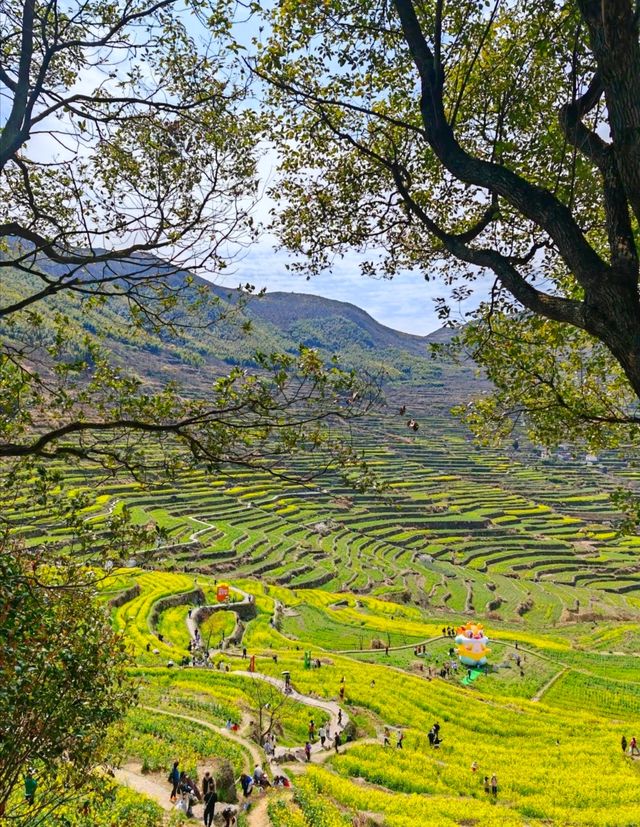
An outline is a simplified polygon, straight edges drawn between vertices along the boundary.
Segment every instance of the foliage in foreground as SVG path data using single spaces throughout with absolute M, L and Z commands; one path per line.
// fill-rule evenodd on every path
M 110 726 L 119 720 L 137 696 L 126 674 L 128 659 L 125 640 L 110 628 L 106 614 L 96 604 L 89 574 L 84 584 L 77 568 L 55 568 L 24 552 L 16 553 L 15 545 L 4 538 L 0 553 L 0 809 L 5 809 L 13 791 L 21 787 L 23 775 L 30 766 L 35 770 L 39 783 L 38 798 L 42 807 L 52 807 L 58 798 L 65 800 L 64 790 L 78 791 L 86 781 L 87 773 L 109 757 L 110 744 L 106 736 Z M 11 816 L 18 818 L 25 805 L 15 803 Z

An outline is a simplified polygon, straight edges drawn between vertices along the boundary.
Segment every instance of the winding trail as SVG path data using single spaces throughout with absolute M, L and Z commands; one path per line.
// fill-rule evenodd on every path
M 387 650 L 391 652 L 409 649 L 414 649 L 419 646 L 426 645 L 441 640 L 452 639 L 441 635 L 424 640 L 412 643 L 386 647 L 379 649 L 360 649 L 338 650 L 326 650 L 333 654 L 339 655 L 348 654 L 385 654 Z
M 343 732 L 350 720 L 348 716 L 335 701 L 326 700 L 303 694 L 292 688 L 287 697 L 307 706 L 325 711 L 329 714 L 329 725 L 332 732 Z M 239 670 L 235 670 L 232 674 L 265 681 L 285 693 L 285 684 L 283 680 L 265 674 Z M 275 754 L 276 759 L 291 753 L 303 752 L 304 745 L 297 747 L 276 747 Z M 317 740 L 312 746 L 312 754 L 325 751 Z
M 141 765 L 132 763 L 128 763 L 119 768 L 114 771 L 115 779 L 122 785 L 130 788 L 153 799 L 161 808 L 167 812 L 172 812 L 176 806 L 171 802 L 169 797 L 170 791 L 168 784 L 162 784 L 147 775 L 141 773 Z
M 276 747 L 274 758 L 264 761 L 265 756 L 263 750 L 254 742 L 226 728 L 192 716 L 143 704 L 141 708 L 151 713 L 177 719 L 185 720 L 212 731 L 238 743 L 243 749 L 245 757 L 245 771 L 251 773 L 254 765 L 268 763 L 273 772 L 279 760 L 294 754 L 297 762 L 304 763 L 304 746 L 284 747 Z M 169 799 L 169 784 L 162 782 L 155 777 L 143 774 L 139 764 L 129 763 L 115 771 L 115 778 L 120 783 L 152 798 L 166 812 L 172 812 L 175 806 Z M 348 716 L 335 701 L 325 700 L 304 694 L 292 689 L 287 695 L 293 700 L 312 708 L 320 709 L 328 713 L 332 731 L 342 732 L 349 721 Z M 269 827 L 270 823 L 267 812 L 268 799 L 266 794 L 252 800 L 252 805 L 247 814 L 250 827 Z M 284 693 L 285 689 L 284 681 L 265 674 L 238 670 L 232 674 L 269 683 Z M 334 749 L 323 749 L 318 741 L 312 745 L 312 754 L 311 759 L 313 763 L 324 763 L 333 753 Z M 367 739 L 362 741 L 356 741 L 341 745 L 341 751 L 359 743 L 376 743 L 375 739 Z M 195 819 L 202 819 L 202 804 L 196 804 L 193 808 Z M 278 795 L 285 794 L 285 790 L 277 790 Z M 337 724 L 341 713 L 341 724 Z M 237 811 L 238 805 L 227 805 L 234 807 Z
M 208 610 L 212 613 L 220 611 L 229 611 L 233 612 L 237 607 L 247 605 L 251 603 L 253 599 L 252 595 L 234 586 L 233 591 L 241 595 L 243 600 L 216 604 L 208 604 L 196 607 L 196 611 Z M 196 630 L 199 634 L 198 624 L 195 617 L 196 612 L 192 611 L 186 618 L 186 623 L 190 636 L 191 640 L 196 640 Z M 220 651 L 213 649 L 210 651 Z
M 262 760 L 262 753 L 255 743 L 224 727 L 218 726 L 204 720 L 191 716 L 157 707 L 153 707 L 144 705 L 140 708 L 150 712 L 188 721 L 196 724 L 201 727 L 208 729 L 232 740 L 237 743 L 250 753 L 251 757 L 251 761 L 245 763 L 245 770 L 253 771 L 253 766 Z

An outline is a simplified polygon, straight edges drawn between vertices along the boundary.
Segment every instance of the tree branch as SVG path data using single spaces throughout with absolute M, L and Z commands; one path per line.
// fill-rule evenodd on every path
M 498 251 L 490 249 L 475 249 L 468 246 L 465 239 L 465 234 L 458 235 L 450 234 L 439 227 L 412 197 L 398 167 L 392 170 L 398 190 L 410 210 L 430 232 L 440 240 L 447 251 L 459 258 L 473 265 L 491 269 L 499 278 L 502 285 L 527 309 L 560 322 L 569 323 L 581 328 L 585 328 L 585 323 L 582 303 L 577 301 L 555 296 L 539 291 L 527 282 L 514 266 L 512 262 Z
M 412 0 L 393 0 L 399 16 L 404 35 L 420 77 L 422 90 L 421 109 L 427 140 L 441 162 L 458 179 L 496 192 L 547 233 L 553 240 L 566 264 L 585 289 L 598 285 L 610 269 L 586 240 L 582 231 L 573 218 L 568 208 L 549 191 L 530 183 L 511 170 L 495 162 L 486 161 L 471 155 L 463 149 L 456 139 L 445 115 L 443 100 L 444 72 L 435 65 L 434 57 L 422 31 Z

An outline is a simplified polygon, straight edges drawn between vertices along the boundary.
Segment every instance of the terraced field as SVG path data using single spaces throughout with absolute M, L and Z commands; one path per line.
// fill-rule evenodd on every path
M 450 661 L 451 639 L 442 635 L 442 619 L 428 607 L 394 603 L 374 596 L 267 584 L 249 577 L 232 581 L 238 597 L 249 592 L 255 611 L 238 644 L 211 647 L 206 663 L 184 668 L 166 667 L 167 654 L 180 650 L 187 619 L 169 611 L 163 613 L 164 643 L 159 645 L 152 617 L 155 595 L 169 591 L 178 597 L 195 590 L 211 593 L 212 576 L 165 572 L 161 575 L 136 569 L 115 575 L 119 587 L 137 582 L 140 593 L 112 612 L 113 622 L 124 629 L 133 653 L 142 664 L 134 673 L 140 681 L 142 708 L 133 712 L 128 722 L 127 758 L 142 774 L 161 776 L 174 755 L 196 776 L 206 765 L 222 776 L 227 765 L 236 775 L 253 760 L 250 722 L 255 713 L 254 684 L 271 679 L 278 683 L 285 670 L 298 694 L 276 725 L 280 742 L 291 752 L 269 772 L 285 772 L 293 779 L 294 799 L 274 789 L 264 796 L 273 825 L 346 825 L 357 823 L 408 825 L 411 820 L 427 825 L 628 825 L 637 825 L 640 808 L 639 763 L 620 752 L 620 734 L 640 732 L 640 684 L 637 679 L 639 661 L 631 654 L 606 654 L 594 647 L 594 623 L 564 623 L 545 631 L 535 630 L 522 621 L 486 621 L 491 641 L 491 669 L 466 688 L 464 670 L 454 669 L 441 677 L 441 668 Z M 316 747 L 311 764 L 291 761 L 307 737 L 306 722 L 312 714 L 319 725 L 329 720 L 321 710 L 303 708 L 315 698 L 337 702 L 350 720 L 339 754 Z M 438 749 L 429 746 L 427 731 L 439 720 L 443 741 Z M 481 778 L 495 773 L 499 780 L 499 795 L 486 794 Z M 139 621 L 121 627 L 123 615 L 139 618 L 147 606 L 145 634 Z M 237 742 L 226 738 L 225 721 L 239 724 Z M 246 813 L 250 825 L 265 813 L 255 806 Z M 255 674 L 250 674 L 242 649 L 255 656 Z M 308 651 L 321 668 L 305 668 L 303 652 Z M 109 580 L 102 583 L 103 600 L 114 599 Z M 221 616 L 235 613 L 237 601 L 221 607 Z M 382 744 L 384 727 L 393 733 L 390 747 Z M 395 748 L 396 732 L 405 734 L 403 750 Z
M 276 691 L 286 670 L 299 694 L 288 702 L 277 724 L 279 745 L 290 752 L 282 765 L 294 783 L 294 798 L 277 791 L 241 817 L 251 824 L 318 827 L 342 824 L 429 825 L 532 825 L 637 827 L 640 822 L 640 765 L 620 751 L 620 735 L 640 735 L 640 566 L 637 557 L 640 538 L 618 536 L 608 494 L 622 485 L 637 485 L 636 467 L 620 454 L 587 458 L 559 452 L 547 457 L 525 445 L 502 450 L 477 447 L 436 403 L 429 414 L 408 407 L 421 426 L 410 432 L 393 407 L 353 435 L 384 487 L 383 494 L 353 491 L 334 470 L 311 482 L 301 481 L 315 470 L 313 456 L 294 456 L 285 469 L 302 480 L 294 485 L 262 472 L 242 470 L 213 479 L 197 473 L 150 490 L 134 484 L 103 484 L 85 517 L 96 531 L 96 547 L 107 550 L 106 517 L 127 506 L 137 524 L 163 526 L 167 538 L 99 584 L 102 600 L 131 647 L 142 703 L 126 723 L 126 777 L 150 780 L 163 790 L 168 763 L 177 755 L 194 776 L 211 767 L 232 800 L 233 777 L 263 755 L 255 737 L 257 680 Z M 490 669 L 467 687 L 465 669 L 449 669 L 451 642 L 441 631 L 471 618 L 483 618 L 491 642 Z M 350 741 L 340 752 L 315 751 L 309 767 L 294 758 L 306 739 L 309 715 L 319 724 L 333 720 L 326 703 L 338 703 L 351 722 L 343 734 Z M 32 507 L 27 493 L 9 517 L 26 544 L 71 542 L 66 528 L 48 523 L 45 510 Z M 222 578 L 233 585 L 232 602 L 213 611 L 216 585 Z M 431 749 L 426 734 L 436 720 L 442 724 L 443 744 Z M 485 792 L 482 778 L 495 772 L 500 783 L 497 798 Z M 191 647 L 195 625 L 206 645 L 195 658 Z M 256 674 L 250 675 L 243 649 L 255 657 Z M 385 725 L 394 733 L 390 748 L 381 743 Z M 393 745 L 399 728 L 406 734 L 402 752 Z M 304 668 L 305 651 L 321 668 Z
M 136 523 L 161 525 L 168 538 L 152 552 L 154 568 L 200 572 L 227 577 L 250 576 L 275 585 L 381 595 L 409 602 L 442 613 L 489 613 L 494 620 L 518 621 L 526 615 L 529 624 L 546 626 L 584 618 L 624 618 L 635 611 L 634 594 L 640 590 L 640 567 L 637 560 L 640 537 L 619 537 L 612 526 L 617 518 L 607 494 L 623 485 L 635 485 L 636 472 L 631 464 L 619 456 L 573 459 L 564 454 L 544 459 L 529 449 L 502 451 L 480 448 L 460 434 L 459 425 L 437 411 L 420 419 L 422 429 L 409 437 L 403 419 L 388 413 L 369 423 L 353 436 L 386 489 L 384 495 L 354 492 L 333 472 L 309 483 L 287 484 L 266 473 L 239 470 L 230 477 L 211 479 L 199 473 L 152 490 L 126 484 L 104 485 L 87 515 L 101 542 L 100 528 L 106 516 L 128 506 Z M 47 524 L 44 510 L 30 509 L 31 520 L 25 526 L 24 501 L 12 504 L 10 517 L 26 543 L 65 542 L 65 528 Z M 312 456 L 293 457 L 286 470 L 302 477 L 314 471 Z

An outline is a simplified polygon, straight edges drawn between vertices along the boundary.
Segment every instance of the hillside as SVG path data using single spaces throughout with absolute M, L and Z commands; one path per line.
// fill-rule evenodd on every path
M 253 366 L 255 351 L 296 353 L 301 344 L 316 348 L 326 360 L 337 355 L 343 367 L 382 376 L 391 385 L 410 385 L 425 391 L 450 387 L 455 397 L 474 379 L 472 371 L 441 358 L 433 358 L 429 345 L 452 336 L 448 329 L 421 337 L 397 331 L 380 324 L 364 311 L 354 305 L 311 295 L 277 292 L 258 297 L 219 287 L 194 276 L 191 288 L 183 288 L 185 275 L 169 276 L 172 286 L 184 289 L 184 299 L 193 298 L 198 290 L 208 295 L 214 304 L 178 333 L 156 332 L 132 327 L 123 299 L 113 298 L 97 306 L 83 305 L 76 294 L 62 293 L 36 308 L 42 314 L 45 331 L 52 330 L 56 313 L 68 317 L 67 334 L 77 356 L 84 351 L 83 337 L 88 333 L 99 337 L 118 363 L 134 366 L 142 378 L 159 383 L 172 379 L 193 387 L 233 365 Z M 3 302 L 14 301 L 35 289 L 38 281 L 15 271 L 7 271 L 1 289 Z M 25 315 L 4 336 L 24 342 L 31 334 Z M 187 318 L 179 313 L 174 317 L 182 324 Z M 238 310 L 240 296 L 246 304 Z M 160 277 L 165 265 L 158 263 Z

